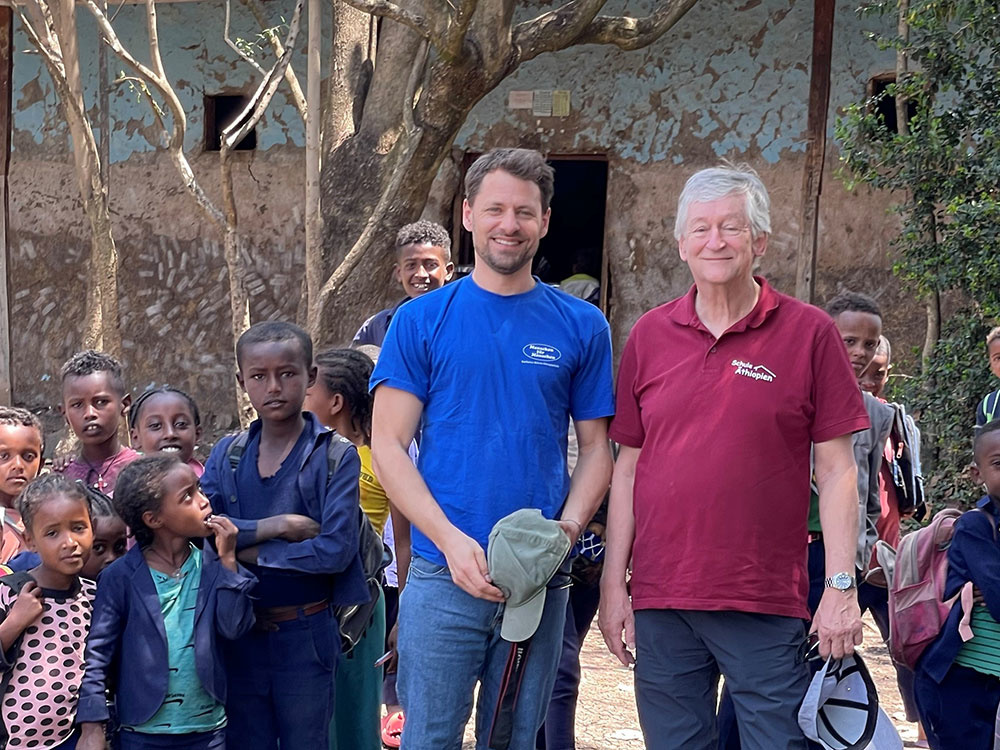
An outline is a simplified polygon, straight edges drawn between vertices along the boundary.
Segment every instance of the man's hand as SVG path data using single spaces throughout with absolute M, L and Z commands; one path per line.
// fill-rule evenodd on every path
M 630 599 L 624 582 L 610 582 L 602 580 L 600 604 L 598 612 L 598 625 L 607 646 L 611 652 L 625 667 L 635 664 L 635 630 L 634 617 Z
M 237 568 L 236 561 L 236 542 L 238 530 L 229 518 L 221 515 L 212 515 L 204 522 L 214 535 L 216 549 L 221 563 L 230 570 L 235 572 Z
M 76 746 L 77 750 L 106 750 L 106 741 L 103 723 L 91 722 L 85 722 L 80 725 L 81 729 L 81 734 Z
M 446 546 L 442 548 L 454 583 L 467 593 L 478 598 L 499 603 L 505 600 L 503 593 L 493 584 L 488 574 L 488 566 L 485 554 L 477 542 L 457 529 L 455 529 Z
M 828 588 L 824 591 L 809 632 L 818 634 L 820 656 L 825 659 L 831 656 L 836 659 L 853 654 L 856 646 L 861 644 L 863 639 L 863 630 L 856 589 L 843 592 L 832 588 Z
M 582 527 L 580 523 L 571 519 L 561 519 L 556 521 L 569 538 L 571 543 L 575 545 L 582 533 Z
M 8 613 L 7 618 L 8 622 L 21 633 L 42 615 L 43 609 L 42 591 L 34 580 L 25 583 Z
M 397 673 L 398 663 L 398 622 L 393 625 L 388 634 L 386 640 L 386 644 L 392 655 L 384 665 L 386 674 Z
M 278 535 L 279 538 L 292 542 L 299 542 L 314 538 L 319 534 L 321 529 L 320 524 L 311 518 L 303 515 L 293 514 L 283 514 L 277 518 L 280 518 L 281 531 Z

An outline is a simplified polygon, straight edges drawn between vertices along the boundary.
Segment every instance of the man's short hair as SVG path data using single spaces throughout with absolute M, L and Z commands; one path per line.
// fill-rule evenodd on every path
M 554 170 L 545 160 L 541 153 L 533 149 L 510 148 L 498 148 L 490 151 L 478 158 L 467 171 L 465 179 L 465 198 L 472 204 L 486 175 L 494 171 L 502 170 L 520 179 L 533 182 L 539 187 L 543 213 L 549 209 L 554 190 Z
M 871 297 L 865 294 L 848 291 L 837 295 L 826 304 L 826 311 L 833 319 L 845 312 L 858 312 L 871 314 L 882 320 L 882 313 L 876 301 Z
M 995 341 L 1000 340 L 1000 325 L 992 329 L 987 335 L 986 340 L 986 344 L 987 348 Z
M 64 363 L 61 369 L 61 383 L 70 377 L 84 377 L 99 372 L 107 372 L 112 387 L 120 396 L 124 396 L 126 391 L 123 378 L 123 370 L 119 361 L 110 355 L 93 349 L 88 349 L 77 353 Z
M 451 239 L 446 229 L 438 223 L 426 220 L 421 220 L 403 226 L 396 235 L 395 250 L 397 254 L 405 247 L 412 245 L 429 245 L 439 247 L 443 249 L 446 261 L 451 262 Z
M 771 232 L 770 215 L 770 200 L 766 189 L 756 172 L 747 165 L 734 166 L 724 165 L 698 171 L 687 180 L 679 198 L 674 232 L 676 240 L 680 240 L 686 226 L 689 207 L 693 203 L 702 203 L 714 201 L 733 194 L 740 194 L 745 197 L 747 218 L 749 222 L 753 239 Z
M 268 342 L 281 342 L 293 340 L 298 341 L 303 354 L 307 368 L 313 365 L 313 346 L 311 338 L 305 330 L 295 324 L 285 321 L 264 321 L 253 325 L 242 334 L 236 344 L 236 356 L 238 369 L 242 370 L 242 354 L 248 346 Z

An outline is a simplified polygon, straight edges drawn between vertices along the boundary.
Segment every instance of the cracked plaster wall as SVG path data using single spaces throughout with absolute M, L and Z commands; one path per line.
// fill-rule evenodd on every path
M 478 105 L 457 139 L 456 149 L 479 151 L 497 145 L 521 144 L 560 154 L 605 154 L 610 162 L 605 243 L 613 281 L 612 321 L 617 350 L 635 319 L 647 309 L 684 291 L 691 280 L 677 256 L 672 232 L 677 194 L 689 174 L 724 157 L 754 165 L 772 192 L 774 234 L 762 271 L 784 291 L 793 291 L 809 77 L 812 4 L 803 0 L 702 0 L 669 34 L 650 48 L 632 53 L 595 45 L 532 60 Z M 200 215 L 162 151 L 146 105 L 124 86 L 111 93 L 111 206 L 122 263 L 122 317 L 130 384 L 138 391 L 152 382 L 170 382 L 190 390 L 202 406 L 211 432 L 227 428 L 233 419 L 227 289 L 220 233 Z M 57 367 L 78 346 L 88 237 L 69 157 L 68 138 L 47 73 L 19 30 L 16 40 L 10 236 L 15 401 L 38 410 L 57 401 Z M 283 87 L 258 130 L 258 152 L 238 154 L 238 198 L 242 223 L 251 243 L 253 316 L 295 316 L 301 289 L 303 224 L 300 212 L 303 128 Z M 819 299 L 847 286 L 872 293 L 888 305 L 887 330 L 908 345 L 918 342 L 921 320 L 889 272 L 888 243 L 895 224 L 886 216 L 887 196 L 847 192 L 835 178 L 836 148 L 830 147 L 820 216 Z M 189 112 L 186 146 L 207 191 L 218 201 L 217 155 L 203 152 L 202 95 L 249 90 L 255 75 L 222 41 L 223 3 L 207 1 L 158 4 L 164 64 Z M 830 124 L 837 109 L 864 96 L 869 76 L 893 68 L 892 56 L 875 50 L 849 3 L 839 3 L 834 49 Z M 505 108 L 509 90 L 569 89 L 573 108 L 567 118 L 540 118 Z M 97 72 L 94 24 L 80 8 L 81 65 L 91 108 Z M 126 45 L 135 52 L 145 48 L 142 7 L 125 4 L 114 24 Z M 252 19 L 236 13 L 233 35 L 252 36 Z M 638 14 L 651 3 L 630 2 L 627 9 Z M 112 72 L 122 67 L 110 57 Z

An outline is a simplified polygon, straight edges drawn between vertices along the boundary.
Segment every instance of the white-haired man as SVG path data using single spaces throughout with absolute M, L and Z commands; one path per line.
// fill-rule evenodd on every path
M 869 425 L 857 384 L 836 327 L 826 313 L 775 291 L 752 268 L 766 250 L 770 231 L 769 196 L 753 171 L 721 167 L 699 171 L 688 180 L 679 200 L 675 232 L 681 259 L 688 264 L 695 283 L 686 295 L 648 312 L 633 327 L 622 357 L 611 437 L 622 445 L 612 483 L 599 624 L 610 649 L 624 663 L 634 662 L 629 648 L 636 648 L 636 693 L 641 725 L 649 748 L 714 749 L 717 685 L 721 673 L 733 697 L 744 750 L 806 749 L 795 715 L 810 674 L 799 653 L 808 620 L 806 554 L 812 449 L 826 546 L 827 588 L 813 622 L 822 655 L 843 656 L 862 640 L 854 576 L 858 501 L 851 434 Z M 632 560 L 631 599 L 625 581 Z

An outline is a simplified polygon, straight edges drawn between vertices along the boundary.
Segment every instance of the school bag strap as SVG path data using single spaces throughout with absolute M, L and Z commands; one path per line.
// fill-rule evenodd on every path
M 12 588 L 15 594 L 19 594 L 24 585 L 34 580 L 27 571 L 20 571 L 11 573 L 7 575 L 0 576 L 0 584 Z

